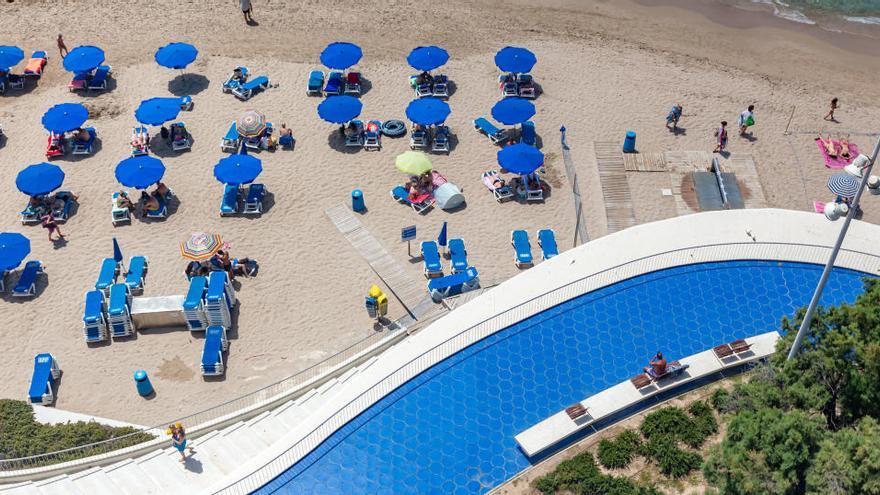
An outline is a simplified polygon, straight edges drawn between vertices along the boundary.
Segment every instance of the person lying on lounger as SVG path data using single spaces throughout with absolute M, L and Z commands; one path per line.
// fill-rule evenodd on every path
M 830 133 L 827 139 L 822 138 L 820 133 L 817 138 L 823 146 L 825 150 L 827 155 L 831 158 L 837 158 L 838 156 L 837 150 L 831 138 Z
M 172 125 L 170 131 L 171 141 L 180 141 L 186 139 L 186 134 L 187 134 L 186 130 L 183 126 L 177 125 Z
M 417 82 L 419 85 L 426 84 L 433 84 L 433 77 L 429 72 L 425 71 L 424 70 L 417 78 Z
M 848 141 L 848 137 L 846 138 L 841 137 L 839 140 L 840 145 L 840 149 L 839 156 L 846 159 L 851 158 L 850 142 Z
M 135 208 L 135 206 L 128 195 L 126 191 L 119 191 L 117 194 L 116 204 L 118 208 L 125 208 L 132 212 Z
M 245 78 L 241 69 L 239 68 L 235 68 L 232 73 L 230 79 L 241 83 L 245 82 Z
M 650 366 L 644 368 L 644 372 L 653 377 L 663 376 L 667 371 L 667 360 L 663 357 L 662 353 L 658 351 L 652 360 L 649 362 Z
M 144 190 L 141 195 L 141 201 L 143 205 L 144 210 L 148 212 L 154 212 L 159 211 L 161 206 L 159 200 L 153 195 L 149 194 Z
M 91 137 L 88 131 L 82 128 L 78 128 L 75 132 L 74 134 L 74 138 L 76 141 L 85 142 L 89 141 L 90 137 Z
M 190 261 L 187 265 L 185 269 L 185 274 L 188 280 L 195 276 L 205 276 L 209 274 L 210 270 L 208 266 L 205 263 L 197 261 Z

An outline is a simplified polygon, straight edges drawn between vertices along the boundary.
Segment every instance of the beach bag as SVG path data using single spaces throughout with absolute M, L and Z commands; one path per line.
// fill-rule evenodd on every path
M 755 121 L 753 117 L 751 115 L 746 119 L 745 124 L 748 127 L 755 125 Z

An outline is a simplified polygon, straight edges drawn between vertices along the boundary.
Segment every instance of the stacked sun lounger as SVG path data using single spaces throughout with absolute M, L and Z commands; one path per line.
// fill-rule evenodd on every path
M 120 263 L 116 262 L 113 258 L 105 258 L 102 262 L 98 279 L 95 285 L 95 289 L 109 296 L 109 291 L 111 286 L 116 283 L 120 268 Z
M 231 91 L 237 98 L 243 101 L 247 101 L 257 92 L 265 90 L 269 84 L 269 79 L 265 76 L 259 76 L 240 85 L 232 88 Z
M 183 310 L 187 325 L 190 331 L 204 331 L 208 326 L 208 322 L 204 304 L 204 298 L 207 285 L 207 278 L 202 276 L 196 276 L 191 279 L 189 288 L 183 304 Z
M 222 271 L 215 271 L 210 274 L 208 281 L 208 286 L 204 304 L 205 312 L 209 325 L 219 325 L 225 327 L 231 327 L 231 311 L 235 304 L 235 297 L 233 288 L 226 273 Z
M 61 375 L 61 370 L 57 362 L 51 354 L 47 353 L 43 353 L 35 356 L 32 378 L 28 393 L 29 401 L 34 404 L 51 405 L 55 400 L 53 388 L 55 382 Z
M 119 283 L 111 286 L 108 306 L 107 311 L 108 323 L 110 330 L 110 335 L 115 338 L 118 337 L 124 337 L 132 335 L 133 331 L 132 321 L 130 311 L 130 301 L 131 297 L 127 285 Z
M 205 339 L 200 368 L 203 376 L 212 376 L 223 375 L 225 372 L 225 367 L 223 359 L 223 352 L 228 350 L 229 343 L 224 326 L 212 325 L 207 328 L 205 335 Z
M 470 291 L 479 288 L 479 281 L 477 269 L 473 267 L 469 267 L 465 271 L 446 276 L 430 279 L 427 284 L 427 289 L 434 301 L 439 302 L 444 298 Z
M 106 340 L 108 336 L 107 320 L 105 314 L 104 294 L 99 289 L 85 293 L 85 307 L 83 317 L 83 330 L 86 343 L 98 342 Z
M 148 269 L 148 258 L 144 256 L 134 256 L 129 259 L 128 271 L 126 275 L 124 283 L 132 294 L 142 294 L 144 289 L 145 281 L 145 276 Z

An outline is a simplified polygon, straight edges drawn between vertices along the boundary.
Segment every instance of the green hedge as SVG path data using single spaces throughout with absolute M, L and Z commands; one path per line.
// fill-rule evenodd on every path
M 546 495 L 551 495 L 561 491 L 582 495 L 662 495 L 654 487 L 637 484 L 628 478 L 601 474 L 592 455 L 588 451 L 577 455 L 571 459 L 561 462 L 554 471 L 532 482 L 535 489 Z
M 641 441 L 638 433 L 632 430 L 626 430 L 612 440 L 604 439 L 600 441 L 597 452 L 599 461 L 604 468 L 613 469 L 618 469 L 627 467 L 638 452 Z

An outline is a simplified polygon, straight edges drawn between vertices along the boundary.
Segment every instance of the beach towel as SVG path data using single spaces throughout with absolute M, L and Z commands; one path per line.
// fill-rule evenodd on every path
M 443 175 L 436 171 L 432 171 L 432 183 L 435 188 L 437 188 L 444 184 L 448 182 L 446 178 Z
M 826 203 L 815 200 L 813 200 L 813 207 L 815 212 L 818 213 L 824 213 L 825 209 L 825 205 Z
M 815 141 L 825 161 L 825 167 L 833 169 L 842 169 L 851 163 L 859 154 L 858 146 L 852 142 L 849 144 L 850 154 L 850 158 L 844 158 L 839 156 L 835 157 L 830 157 L 821 141 L 817 138 Z M 832 140 L 832 143 L 837 149 L 841 142 L 837 140 Z

